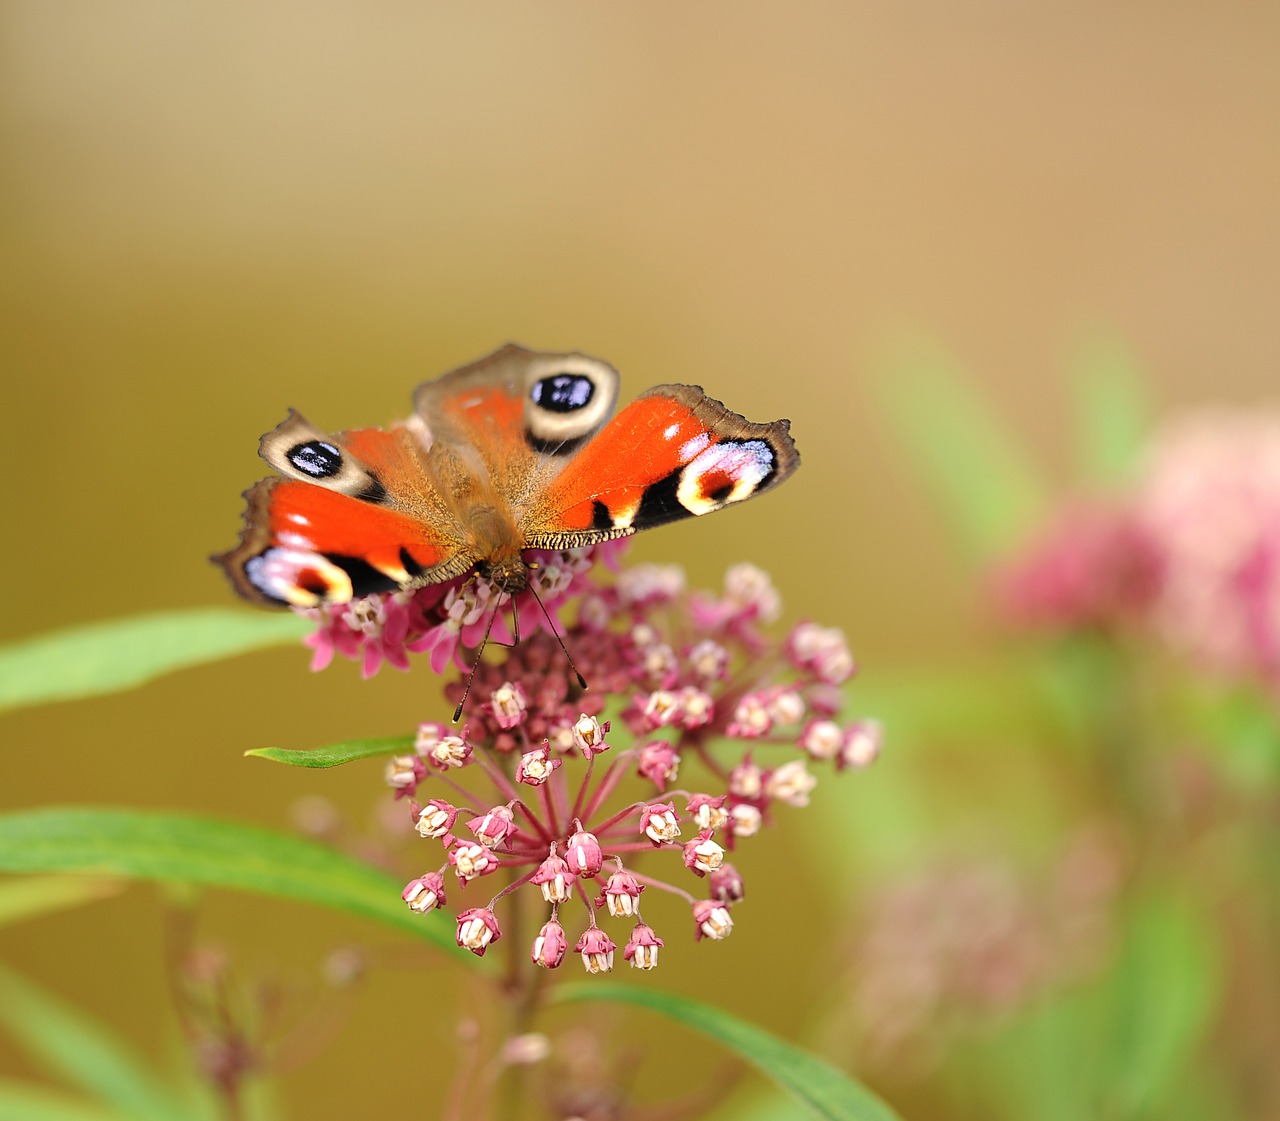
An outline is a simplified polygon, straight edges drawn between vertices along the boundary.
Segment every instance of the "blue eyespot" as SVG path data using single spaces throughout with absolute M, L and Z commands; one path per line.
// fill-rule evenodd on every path
M 342 458 L 339 449 L 333 445 L 323 441 L 311 441 L 294 446 L 288 451 L 287 458 L 296 469 L 314 478 L 327 478 L 338 474 L 342 466 Z
M 595 387 L 591 379 L 583 375 L 562 374 L 542 378 L 533 385 L 530 394 L 534 403 L 547 411 L 559 413 L 573 412 L 584 407 L 591 401 Z

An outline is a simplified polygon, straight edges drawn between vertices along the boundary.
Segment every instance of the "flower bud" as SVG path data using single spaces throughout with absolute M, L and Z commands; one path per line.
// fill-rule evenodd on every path
M 870 765 L 880 754 L 883 737 L 883 727 L 880 721 L 868 719 L 854 723 L 846 729 L 838 766 L 842 769 L 846 767 L 861 768 Z
M 609 722 L 602 725 L 592 716 L 583 713 L 573 725 L 572 731 L 575 747 L 587 760 L 607 750 L 609 746 L 603 738 L 609 729 Z
M 734 925 L 727 906 L 712 900 L 702 900 L 693 905 L 693 915 L 696 926 L 695 936 L 699 941 L 704 937 L 714 940 L 722 940 L 728 936 Z
M 559 922 L 553 919 L 543 925 L 538 936 L 534 940 L 531 952 L 531 960 L 539 966 L 549 969 L 559 967 L 567 949 L 567 939 L 563 928 Z
M 745 887 L 741 876 L 731 863 L 722 863 L 720 867 L 711 872 L 708 883 L 713 900 L 729 904 L 740 902 L 745 896 Z
M 515 830 L 514 812 L 509 806 L 495 806 L 484 814 L 475 816 L 468 821 L 467 826 L 475 834 L 478 841 L 487 848 L 494 848 L 503 845 Z
M 724 860 L 724 849 L 712 839 L 710 831 L 703 830 L 699 833 L 698 837 L 686 843 L 683 847 L 683 859 L 685 866 L 700 877 L 719 868 Z
M 658 960 L 658 949 L 665 944 L 647 924 L 639 923 L 633 930 L 630 938 L 624 949 L 624 957 L 634 969 L 649 970 L 656 968 Z
M 637 773 L 652 782 L 660 792 L 664 790 L 666 783 L 674 781 L 677 774 L 680 758 L 672 744 L 664 740 L 651 740 L 639 749 L 637 764 Z
M 431 872 L 411 881 L 402 890 L 402 898 L 413 911 L 424 914 L 445 904 L 446 900 L 443 877 L 439 873 Z
M 600 844 L 594 834 L 585 831 L 580 826 L 568 840 L 565 858 L 569 868 L 575 875 L 584 878 L 591 878 L 600 872 L 603 862 L 603 855 Z
M 516 771 L 516 781 L 531 786 L 540 786 L 550 778 L 556 768 L 562 765 L 562 760 L 552 756 L 549 745 L 544 745 L 522 755 Z
M 567 862 L 555 852 L 553 847 L 551 855 L 544 860 L 531 878 L 531 882 L 540 887 L 544 900 L 549 903 L 556 904 L 565 902 L 572 896 L 572 887 L 573 875 Z
M 806 807 L 809 803 L 809 796 L 816 785 L 817 778 L 808 772 L 804 759 L 795 759 L 782 764 L 770 774 L 765 786 L 767 796 L 795 807 Z
M 822 761 L 834 759 L 841 753 L 846 741 L 846 731 L 830 719 L 811 720 L 803 730 L 799 743 L 801 748 L 810 756 L 816 760 Z
M 644 888 L 631 874 L 621 870 L 611 875 L 596 905 L 607 904 L 609 912 L 613 917 L 626 917 L 636 913 L 640 895 Z
M 522 722 L 528 706 L 527 698 L 523 688 L 519 683 L 505 682 L 491 694 L 490 707 L 498 726 L 504 730 L 514 728 Z
M 655 846 L 677 841 L 681 835 L 677 816 L 672 803 L 647 804 L 642 811 L 640 819 L 640 829 Z
M 730 816 L 724 805 L 727 796 L 723 795 L 715 797 L 700 793 L 692 796 L 687 803 L 687 810 L 693 817 L 695 823 L 700 829 L 714 832 L 723 829 L 729 822 Z
M 451 831 L 459 811 L 452 803 L 438 799 L 432 799 L 418 813 L 415 827 L 418 833 L 425 838 L 440 838 L 445 836 Z
M 420 759 L 413 755 L 398 755 L 391 758 L 385 768 L 384 775 L 387 785 L 399 791 L 410 793 L 425 776 L 425 769 Z
M 482 957 L 491 943 L 502 936 L 494 913 L 486 908 L 473 908 L 461 912 L 457 918 L 456 942 L 460 946 L 468 949 L 475 954 Z
M 581 955 L 586 971 L 590 974 L 606 973 L 612 971 L 614 954 L 616 944 L 598 927 L 593 926 L 584 932 L 575 947 L 575 951 Z
M 449 863 L 454 866 L 458 879 L 464 883 L 497 870 L 499 862 L 496 856 L 487 848 L 475 842 L 459 842 L 449 851 Z

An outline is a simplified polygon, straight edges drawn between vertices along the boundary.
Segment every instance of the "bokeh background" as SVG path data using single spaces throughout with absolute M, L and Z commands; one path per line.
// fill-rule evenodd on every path
M 218 4 L 7 2 L 0 6 L 0 349 L 9 462 L 3 554 L 4 638 L 144 610 L 228 602 L 229 589 L 205 558 L 235 541 L 243 489 L 261 475 L 255 440 L 294 405 L 323 428 L 378 424 L 405 413 L 413 385 L 509 341 L 597 353 L 621 369 L 626 397 L 660 381 L 696 382 L 754 420 L 790 416 L 805 465 L 784 490 L 709 523 L 676 525 L 637 542 L 638 558 L 685 564 L 694 583 L 716 582 L 727 564 L 749 558 L 772 572 L 791 616 L 844 627 L 867 675 L 965 661 L 990 640 L 974 578 L 913 478 L 875 403 L 903 353 L 925 346 L 950 354 L 1061 481 L 1068 475 L 1064 422 L 1074 354 L 1099 335 L 1124 341 L 1159 413 L 1209 400 L 1253 404 L 1273 396 L 1279 367 L 1280 14 L 1269 4 L 862 3 Z M 350 664 L 311 677 L 302 651 L 281 650 L 178 675 L 136 693 L 5 717 L 0 808 L 69 801 L 183 808 L 286 827 L 300 795 L 323 795 L 360 826 L 375 817 L 376 769 L 306 775 L 242 760 L 242 749 L 397 733 L 443 709 L 430 679 L 387 672 L 365 683 Z M 863 889 L 838 849 L 800 875 L 785 863 L 811 848 L 783 832 L 751 862 L 753 917 L 722 947 L 669 942 L 663 984 L 727 1004 L 794 1038 L 813 1040 L 833 1019 L 828 979 L 844 957 L 840 944 L 797 947 L 800 915 L 835 924 Z M 61 917 L 2 932 L 3 957 L 160 1055 L 171 1047 L 161 906 L 153 892 L 136 888 L 80 919 Z M 336 1095 L 358 1093 L 365 1116 L 400 1115 L 406 1065 L 430 1078 L 432 1050 L 420 1023 L 448 978 L 393 965 L 373 975 L 334 1048 L 284 1074 L 280 1094 L 290 1116 L 331 1116 Z M 229 947 L 247 975 L 273 973 L 305 994 L 332 946 L 368 932 L 313 912 L 215 894 L 200 909 L 201 936 Z M 952 827 L 1018 859 L 1018 837 L 1003 835 L 996 793 L 950 761 L 953 806 L 930 839 L 945 850 Z M 956 1102 L 922 1067 L 869 1075 L 896 1100 L 944 1117 Z M 877 801 L 875 770 L 819 790 L 827 815 L 859 815 Z M 32 1073 L 27 1060 L 0 1042 L 0 1069 Z

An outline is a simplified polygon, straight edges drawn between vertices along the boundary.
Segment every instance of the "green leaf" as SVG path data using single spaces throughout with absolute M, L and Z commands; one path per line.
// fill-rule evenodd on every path
M 1113 1011 L 1110 1021 L 1112 1039 L 1106 1052 L 1113 1058 L 1113 1097 L 1117 1116 L 1139 1116 L 1159 1106 L 1179 1076 L 1186 1070 L 1217 1006 L 1222 976 L 1221 953 L 1202 913 L 1191 904 L 1173 896 L 1146 900 L 1131 917 L 1116 979 Z
M 329 768 L 365 758 L 402 753 L 412 751 L 415 741 L 415 736 L 399 736 L 342 742 L 313 749 L 298 750 L 269 747 L 246 750 L 245 755 L 305 768 Z
M 765 1074 L 807 1106 L 815 1116 L 836 1121 L 895 1121 L 897 1115 L 875 1095 L 829 1063 L 715 1007 L 664 992 L 618 984 L 592 983 L 566 986 L 557 991 L 555 999 L 562 1002 L 599 1000 L 630 1004 L 655 1011 L 713 1039 Z
M 124 886 L 121 881 L 100 877 L 82 877 L 60 875 L 44 877 L 27 877 L 0 883 L 0 927 L 43 915 L 75 907 L 107 897 L 119 891 Z
M 105 1103 L 135 1117 L 168 1121 L 186 1121 L 187 1111 L 147 1069 L 140 1058 L 103 1026 L 0 964 L 0 1021 L 18 1045 L 46 1070 Z
M 126 1113 L 40 1086 L 0 1078 L 0 1121 L 138 1121 L 138 1113 Z
M 318 905 L 364 917 L 414 935 L 444 950 L 455 951 L 452 927 L 442 915 L 415 915 L 400 901 L 401 884 L 384 872 L 311 841 L 243 824 L 206 818 L 108 808 L 83 807 L 46 809 L 0 815 L 0 872 L 99 872 L 142 879 L 196 884 L 244 890 Z M 472 954 L 461 954 L 469 963 L 478 961 Z
M 881 409 L 919 475 L 932 490 L 954 530 L 975 559 L 984 561 L 1008 551 L 1026 534 L 1049 505 L 1045 488 L 1031 459 L 1005 425 L 946 359 L 936 353 L 926 354 L 917 346 L 912 354 L 888 360 L 878 386 Z
M 1082 477 L 1087 481 L 1108 486 L 1124 485 L 1132 480 L 1149 427 L 1148 408 L 1136 364 L 1131 354 L 1119 339 L 1105 334 L 1097 334 L 1085 340 L 1072 364 L 1079 466 Z
M 203 608 L 127 618 L 36 636 L 0 649 L 0 710 L 119 692 L 180 669 L 215 661 L 264 647 L 298 642 L 312 626 L 294 614 L 257 614 L 233 609 Z

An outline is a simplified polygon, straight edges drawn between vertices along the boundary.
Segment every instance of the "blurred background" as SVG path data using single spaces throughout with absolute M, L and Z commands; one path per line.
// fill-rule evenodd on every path
M 231 593 L 206 556 L 235 542 L 245 488 L 262 474 L 256 439 L 294 406 L 328 430 L 382 423 L 406 413 L 413 385 L 510 341 L 598 354 L 622 371 L 624 399 L 660 381 L 694 382 L 756 421 L 789 416 L 805 463 L 786 489 L 708 524 L 683 523 L 639 540 L 636 558 L 685 564 L 693 583 L 717 583 L 728 564 L 749 559 L 773 573 L 789 616 L 843 627 L 862 665 L 868 711 L 883 699 L 889 742 L 880 768 L 819 788 L 813 818 L 746 860 L 758 910 L 726 945 L 669 948 L 661 983 L 729 1006 L 859 1071 L 910 1116 L 1030 1115 L 1010 1085 L 1028 1064 L 1003 1045 L 1043 971 L 1018 968 L 951 1010 L 913 962 L 885 962 L 902 940 L 867 917 L 887 914 L 916 931 L 989 906 L 1017 946 L 952 931 L 919 951 L 934 965 L 969 937 L 1006 966 L 1027 948 L 1072 960 L 1067 979 L 1094 978 L 1139 946 L 1102 932 L 1087 951 L 1059 950 L 1075 895 L 1025 901 L 1023 886 L 1083 869 L 1086 920 L 1106 911 L 1148 819 L 1115 820 L 1105 783 L 1054 721 L 951 728 L 946 696 L 900 690 L 1000 655 L 983 558 L 959 546 L 904 449 L 902 371 L 938 365 L 1031 450 L 1048 494 L 1074 492 L 1077 435 L 1066 422 L 1078 378 L 1100 354 L 1138 371 L 1154 422 L 1206 402 L 1251 407 L 1273 399 L 1279 366 L 1280 16 L 1272 5 L 939 3 L 418 5 L 78 3 L 10 0 L 0 7 L 0 340 L 11 464 L 4 555 L 4 638 L 141 611 L 229 601 Z M 0 809 L 66 801 L 171 807 L 289 828 L 300 796 L 321 796 L 361 829 L 376 817 L 376 769 L 307 774 L 243 760 L 243 749 L 397 733 L 444 712 L 431 678 L 387 672 L 366 683 L 349 663 L 310 676 L 305 652 L 284 649 L 174 676 L 139 692 L 5 717 Z M 163 956 L 166 920 L 155 892 L 137 887 L 81 918 L 45 919 L 1 932 L 3 958 L 162 1057 L 174 1049 Z M 358 1093 L 368 1115 L 398 1115 L 406 1060 L 430 1078 L 432 1045 L 420 1022 L 449 978 L 393 965 L 372 975 L 333 1047 L 282 1072 L 279 1093 L 287 1116 L 330 1116 L 334 1095 Z M 1261 952 L 1256 973 L 1223 984 L 1172 1059 L 1244 1116 L 1280 1116 L 1280 1097 L 1258 1072 L 1278 980 Z M 214 893 L 199 908 L 200 937 L 226 947 L 240 971 L 309 994 L 332 947 L 369 933 L 332 916 Z M 1102 1072 L 1091 1105 L 1036 1116 L 1139 1116 L 1155 1091 L 1120 1091 Z M 790 945 L 801 908 L 837 933 L 816 951 Z M 1268 771 L 1233 779 L 1266 821 Z M 0 1070 L 40 1077 L 26 1057 L 0 1041 Z M 780 953 L 800 977 L 795 985 L 758 967 Z M 807 878 L 784 863 L 817 852 Z M 1221 900 L 1193 900 L 1188 914 L 1212 914 Z M 960 1062 L 986 1041 L 985 1064 Z

